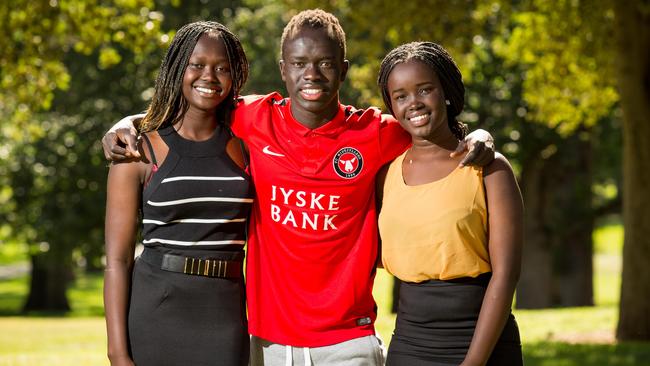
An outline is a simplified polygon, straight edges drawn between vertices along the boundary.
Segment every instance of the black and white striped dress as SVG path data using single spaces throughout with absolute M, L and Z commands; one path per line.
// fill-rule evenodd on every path
M 132 354 L 136 365 L 246 365 L 248 360 L 248 343 L 243 276 L 238 278 L 222 278 L 192 275 L 162 270 L 159 263 L 152 263 L 145 254 L 159 253 L 206 259 L 241 260 L 246 239 L 246 226 L 253 199 L 253 193 L 249 176 L 229 158 L 224 149 L 231 133 L 225 128 L 219 127 L 210 139 L 199 142 L 184 140 L 172 126 L 158 130 L 159 134 L 169 148 L 169 153 L 143 190 L 142 204 L 143 218 L 143 243 L 146 251 L 136 262 L 133 272 L 129 313 L 129 340 Z

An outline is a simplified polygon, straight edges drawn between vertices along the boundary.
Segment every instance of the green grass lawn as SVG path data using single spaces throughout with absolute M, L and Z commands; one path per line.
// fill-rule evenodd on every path
M 597 307 L 536 310 L 514 310 L 521 331 L 526 366 L 625 366 L 650 365 L 650 344 L 614 343 L 614 330 L 618 315 L 617 307 L 620 283 L 622 228 L 616 224 L 601 226 L 594 234 L 596 251 L 594 285 Z M 107 365 L 101 293 L 102 282 L 101 273 L 79 277 L 68 293 L 73 311 L 65 315 L 45 314 L 22 316 L 18 312 L 27 292 L 27 277 L 22 277 L 0 282 L 0 366 L 26 365 L 33 366 Z M 379 307 L 377 329 L 384 341 L 388 344 L 394 325 L 394 315 L 389 313 L 392 278 L 383 270 L 378 270 L 374 293 Z M 12 263 L 5 254 L 4 263 Z

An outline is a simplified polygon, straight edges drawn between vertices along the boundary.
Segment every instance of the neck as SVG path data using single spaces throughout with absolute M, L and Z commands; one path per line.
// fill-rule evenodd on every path
M 409 159 L 415 160 L 418 159 L 433 159 L 438 158 L 449 159 L 449 154 L 456 149 L 459 141 L 448 128 L 440 134 L 423 138 L 413 136 L 412 141 L 412 147 L 408 150 Z
M 211 137 L 215 130 L 217 125 L 217 117 L 215 111 L 199 111 L 190 109 L 185 114 L 182 120 L 176 124 L 175 128 L 180 135 L 186 139 L 198 141 L 205 140 Z
M 333 119 L 337 114 L 339 109 L 338 98 L 330 105 L 323 111 L 313 112 L 300 108 L 295 104 L 291 103 L 291 111 L 292 117 L 302 125 L 310 129 L 315 129 L 324 125 Z

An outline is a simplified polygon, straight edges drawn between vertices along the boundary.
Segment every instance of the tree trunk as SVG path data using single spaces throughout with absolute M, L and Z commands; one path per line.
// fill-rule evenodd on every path
M 551 289 L 552 279 L 551 273 L 552 269 L 551 252 L 549 234 L 544 227 L 544 184 L 543 180 L 544 170 L 544 161 L 540 159 L 534 159 L 524 164 L 521 176 L 522 193 L 525 207 L 524 228 L 524 236 L 525 240 L 523 248 L 521 274 L 516 294 L 516 307 L 522 309 L 546 308 L 552 306 L 552 293 Z
M 525 208 L 525 239 L 522 264 L 522 272 L 517 292 L 516 307 L 531 309 L 558 306 L 593 306 L 593 287 L 592 234 L 594 223 L 591 188 L 592 178 L 591 150 L 589 139 L 580 137 L 587 131 L 577 131 L 574 135 L 564 138 L 556 136 L 546 140 L 548 145 L 536 153 L 532 154 L 533 158 L 524 161 L 521 180 Z M 536 136 L 531 130 L 529 136 Z
M 71 263 L 70 259 L 58 253 L 47 252 L 42 254 L 32 255 L 31 259 L 32 263 L 32 270 L 30 284 L 30 290 L 28 298 L 23 308 L 23 312 L 36 311 L 44 311 L 65 312 L 70 310 L 70 306 L 66 295 L 66 291 L 72 277 Z
M 618 55 L 619 89 L 621 97 L 620 103 L 623 110 L 623 210 L 624 232 L 623 264 L 619 321 L 617 329 L 617 339 L 622 340 L 650 340 L 650 258 L 650 215 L 648 211 L 650 207 L 650 125 L 648 118 L 650 114 L 650 48 L 650 12 L 647 1 L 635 1 L 633 5 L 628 2 L 614 2 L 616 22 L 616 48 L 614 54 Z
M 550 174 L 549 186 L 554 186 L 555 197 L 551 200 L 550 211 L 554 213 L 552 221 L 554 266 L 553 271 L 555 301 L 553 305 L 563 307 L 586 306 L 593 306 L 593 250 L 592 235 L 594 228 L 594 213 L 591 187 L 593 182 L 591 145 L 589 137 L 581 137 L 588 132 L 579 130 L 575 134 L 566 139 L 565 143 L 559 149 L 552 164 L 557 169 L 554 174 Z

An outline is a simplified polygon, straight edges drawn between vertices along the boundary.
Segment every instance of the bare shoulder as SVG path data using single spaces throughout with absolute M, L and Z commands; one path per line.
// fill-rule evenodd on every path
M 495 152 L 495 156 L 494 160 L 484 167 L 484 176 L 487 177 L 497 172 L 503 172 L 505 173 L 514 174 L 511 166 L 509 162 L 505 156 L 498 152 Z
M 145 140 L 141 138 L 137 140 L 137 148 L 140 153 L 140 158 L 122 160 L 120 161 L 113 161 L 110 166 L 110 175 L 125 178 L 138 178 L 142 180 L 146 173 L 147 166 L 150 162 L 150 152 L 145 142 L 142 141 Z

